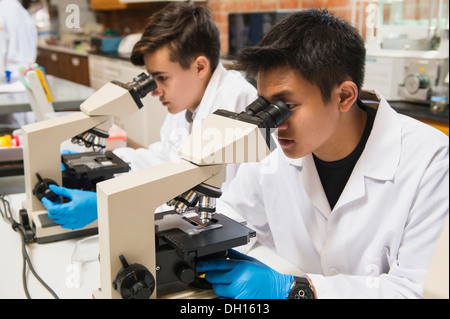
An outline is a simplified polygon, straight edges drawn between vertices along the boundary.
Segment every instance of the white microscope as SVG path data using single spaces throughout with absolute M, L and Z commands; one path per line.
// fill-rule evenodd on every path
M 79 230 L 64 229 L 55 223 L 48 217 L 47 212 L 40 200 L 43 196 L 52 197 L 52 192 L 47 188 L 50 183 L 65 186 L 61 169 L 62 156 L 60 150 L 60 144 L 68 139 L 80 144 L 84 143 L 87 147 L 92 146 L 95 152 L 64 155 L 66 171 L 73 173 L 67 176 L 67 181 L 76 189 L 77 180 L 82 182 L 84 189 L 95 188 L 95 183 L 106 178 L 110 178 L 113 174 L 128 171 L 129 167 L 110 152 L 104 152 L 107 133 L 112 124 L 112 116 L 117 115 L 131 114 L 143 106 L 141 99 L 157 87 L 152 77 L 142 73 L 130 83 L 124 84 L 116 81 L 106 84 L 80 106 L 81 112 L 75 112 L 61 117 L 57 117 L 27 125 L 22 126 L 24 174 L 25 178 L 26 200 L 23 205 L 24 209 L 20 214 L 21 222 L 32 231 L 37 242 L 42 243 L 97 233 L 97 225 L 96 221 Z
M 70 138 L 102 148 L 93 135 L 103 135 L 112 124 L 111 116 L 130 114 L 143 105 L 140 100 L 157 86 L 151 77 L 142 74 L 127 85 L 113 81 L 101 88 L 80 106 L 81 112 L 22 126 L 24 145 L 23 149 L 26 193 L 25 212 L 20 212 L 21 223 L 27 225 L 39 243 L 99 233 L 101 277 L 101 289 L 94 292 L 94 298 L 156 298 L 173 297 L 173 291 L 179 298 L 179 293 L 186 286 L 194 286 L 201 291 L 195 295 L 211 294 L 212 289 L 201 289 L 208 285 L 196 272 L 196 261 L 213 256 L 223 256 L 228 249 L 246 244 L 256 232 L 215 211 L 215 198 L 221 195 L 220 187 L 225 179 L 225 166 L 229 163 L 259 162 L 275 148 L 270 133 L 290 116 L 289 107 L 279 100 L 271 104 L 259 97 L 240 114 L 218 109 L 198 126 L 180 148 L 180 160 L 133 173 L 129 173 L 90 185 L 97 190 L 98 220 L 79 230 L 64 229 L 52 222 L 40 200 L 43 195 L 50 199 L 54 195 L 48 188 L 48 183 L 54 183 L 64 186 L 60 160 L 66 165 L 73 159 L 71 154 L 60 156 L 60 143 Z M 89 158 L 83 154 L 74 160 L 88 167 L 94 165 L 93 171 L 97 172 L 105 169 L 97 153 Z M 172 210 L 155 215 L 155 210 L 165 203 L 174 206 Z
M 270 133 L 291 115 L 287 105 L 279 101 L 271 104 L 259 97 L 240 114 L 219 110 L 205 119 L 183 144 L 180 149 L 180 160 L 167 163 L 138 172 L 126 174 L 97 184 L 101 287 L 93 293 L 95 298 L 124 298 L 129 299 L 152 298 L 187 298 L 193 284 L 196 288 L 194 294 L 195 298 L 211 296 L 212 289 L 204 289 L 206 281 L 197 273 L 195 265 L 198 260 L 225 255 L 228 249 L 248 243 L 255 232 L 235 221 L 215 211 L 215 197 L 220 196 L 220 186 L 224 180 L 224 167 L 230 163 L 243 163 L 260 161 L 270 153 L 274 146 Z M 155 209 L 165 202 L 175 207 L 172 211 L 154 214 Z

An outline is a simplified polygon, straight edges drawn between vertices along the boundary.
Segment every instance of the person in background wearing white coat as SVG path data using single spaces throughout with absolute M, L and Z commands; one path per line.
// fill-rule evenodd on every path
M 249 104 L 257 98 L 257 91 L 239 72 L 226 70 L 219 61 L 220 47 L 219 31 L 212 18 L 209 9 L 205 6 L 184 2 L 175 2 L 151 16 L 141 38 L 134 46 L 130 61 L 136 65 L 144 65 L 157 83 L 157 88 L 152 92 L 152 96 L 157 96 L 169 112 L 160 130 L 161 140 L 144 149 L 121 148 L 113 152 L 130 164 L 131 170 L 134 171 L 178 159 L 177 151 L 182 142 L 200 122 L 217 109 L 225 109 L 240 113 Z M 50 217 L 64 228 L 79 229 L 97 219 L 96 193 L 52 186 L 51 190 L 57 194 L 71 199 L 69 203 L 56 204 L 43 197 L 42 201 Z M 227 171 L 227 181 L 233 177 L 237 168 L 229 167 Z
M 234 251 L 230 251 L 229 258 L 204 261 L 197 264 L 198 270 L 206 272 L 205 276 L 220 297 L 235 298 L 422 298 L 424 291 L 424 281 L 437 240 L 449 210 L 449 140 L 446 135 L 430 126 L 396 112 L 378 92 L 367 95 L 376 102 L 375 108 L 362 101 L 365 93 L 360 92 L 364 77 L 365 49 L 363 40 L 355 28 L 324 10 L 305 10 L 291 15 L 277 25 L 254 47 L 244 49 L 238 56 L 238 63 L 248 72 L 257 74 L 258 94 L 271 102 L 280 100 L 291 106 L 291 117 L 278 127 L 278 140 L 280 147 L 260 163 L 242 165 L 227 190 L 217 202 L 217 209 L 224 213 L 238 213 L 257 231 L 257 240 L 306 273 L 296 278 L 290 274 L 282 274 L 254 259 Z
M 19 68 L 27 66 L 31 62 L 35 61 L 37 53 L 37 30 L 30 15 L 18 0 L 0 0 L 0 83 L 6 82 L 6 71 L 10 72 L 9 76 L 12 82 L 19 80 Z M 27 112 L 15 114 L 0 115 L 0 124 L 7 124 L 13 128 L 18 128 L 24 124 L 34 121 L 34 117 L 31 112 Z

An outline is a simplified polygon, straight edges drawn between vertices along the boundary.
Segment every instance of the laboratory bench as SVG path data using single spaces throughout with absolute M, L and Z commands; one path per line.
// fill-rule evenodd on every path
M 99 250 L 98 236 L 91 236 L 60 241 L 43 244 L 31 243 L 26 245 L 29 254 L 34 268 L 39 275 L 55 292 L 60 299 L 92 299 L 92 293 L 100 287 L 100 265 L 98 260 Z M 21 299 L 26 297 L 22 287 L 22 253 L 21 240 L 19 234 L 13 231 L 10 224 L 5 219 L 0 219 L 0 276 L 0 299 Z M 280 272 L 293 274 L 299 276 L 303 272 L 265 247 L 255 244 L 250 250 L 248 254 L 260 260 Z M 30 272 L 27 276 L 28 287 L 31 297 L 44 299 L 53 297 L 38 282 Z M 6 198 L 10 204 L 13 216 L 16 221 L 18 212 L 26 197 L 24 193 L 6 195 Z M 207 292 L 196 289 L 190 289 L 182 293 L 181 298 L 197 298 Z M 207 293 L 211 295 L 211 290 Z
M 95 93 L 95 89 L 50 75 L 47 78 L 53 99 L 52 105 L 55 111 L 79 111 L 81 103 L 85 101 L 90 96 Z M 26 112 L 31 111 L 29 99 L 24 88 L 23 91 L 13 92 L 0 92 L 0 114 L 9 114 L 19 112 Z M 21 161 L 0 161 L 0 192 L 2 192 L 2 178 L 8 176 L 23 175 L 23 165 Z M 5 123 L 0 126 L 0 135 L 12 133 Z M 3 160 L 6 155 L 4 152 L 8 152 L 8 157 L 14 150 L 2 150 L 1 156 Z
M 117 52 L 103 52 L 93 51 L 89 51 L 88 54 L 91 55 L 96 55 L 96 56 L 108 58 L 115 59 L 123 61 L 130 62 L 130 55 L 126 55 L 120 54 Z
M 47 78 L 53 99 L 52 105 L 55 111 L 79 110 L 80 104 L 93 94 L 96 91 L 93 88 L 83 85 L 51 75 L 47 75 Z M 0 93 L 0 114 L 9 114 L 19 112 L 24 112 L 31 111 L 31 109 L 28 97 L 25 91 L 22 92 Z

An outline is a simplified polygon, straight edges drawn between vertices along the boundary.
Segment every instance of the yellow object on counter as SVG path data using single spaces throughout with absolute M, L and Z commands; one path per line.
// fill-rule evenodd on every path
M 12 145 L 11 140 L 11 136 L 9 135 L 3 135 L 5 136 L 0 136 L 0 146 L 5 147 L 11 147 Z
M 46 95 L 48 102 L 52 102 L 53 100 L 47 81 L 43 72 L 40 68 L 39 68 L 34 69 L 34 70 L 38 76 L 39 79 Z
M 19 136 L 17 135 L 12 136 L 10 135 L 3 135 L 5 136 L 0 136 L 0 147 L 7 147 L 9 148 L 14 147 L 18 147 L 21 145 L 21 141 Z

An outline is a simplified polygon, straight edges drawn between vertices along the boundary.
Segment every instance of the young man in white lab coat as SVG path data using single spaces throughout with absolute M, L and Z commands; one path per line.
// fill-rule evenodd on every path
M 35 62 L 37 51 L 37 29 L 30 15 L 18 0 L 0 0 L 0 84 L 4 84 L 6 80 L 6 71 L 10 72 L 9 76 L 11 82 L 19 81 L 19 68 L 27 66 L 29 62 Z M 0 125 L 5 124 L 11 128 L 19 128 L 23 125 L 34 121 L 34 116 L 32 112 L 23 112 L 11 114 L 0 114 Z
M 18 0 L 0 0 L 0 71 L 5 72 L 6 70 L 10 71 L 13 78 L 18 79 L 19 71 L 19 67 L 26 66 L 29 61 L 34 62 L 36 58 L 37 50 L 37 29 L 30 15 Z M 6 75 L 2 73 L 0 79 Z
M 220 47 L 219 32 L 207 7 L 184 2 L 175 2 L 150 17 L 141 39 L 136 43 L 131 56 L 131 62 L 136 65 L 144 65 L 157 83 L 157 88 L 152 92 L 152 96 L 157 96 L 169 112 L 161 129 L 161 141 L 153 144 L 146 149 L 136 149 L 126 148 L 114 150 L 116 154 L 131 165 L 132 172 L 177 159 L 177 151 L 182 142 L 190 133 L 192 128 L 200 124 L 202 120 L 217 109 L 225 109 L 239 113 L 258 96 L 256 90 L 238 71 L 227 71 L 219 61 Z M 97 219 L 96 193 L 51 186 L 51 190 L 57 194 L 71 199 L 69 203 L 55 204 L 44 197 L 42 201 L 50 217 L 64 228 L 79 229 Z M 237 167 L 228 167 L 226 176 L 229 181 L 234 175 Z
M 233 251 L 228 259 L 199 262 L 198 269 L 206 272 L 206 279 L 212 283 L 216 293 L 224 298 L 414 298 L 423 296 L 424 281 L 437 239 L 449 210 L 449 140 L 447 136 L 431 127 L 394 111 L 379 92 L 370 96 L 378 104 L 373 108 L 360 101 L 365 98 L 360 92 L 364 76 L 365 44 L 355 28 L 325 11 L 307 10 L 292 15 L 274 27 L 257 46 L 243 50 L 237 60 L 248 72 L 257 73 L 259 95 L 271 102 L 280 100 L 291 106 L 291 117 L 278 127 L 279 148 L 260 163 L 241 165 L 237 175 L 217 204 L 218 211 L 241 214 L 256 231 L 259 241 L 306 273 L 301 278 L 279 273 L 256 260 Z

